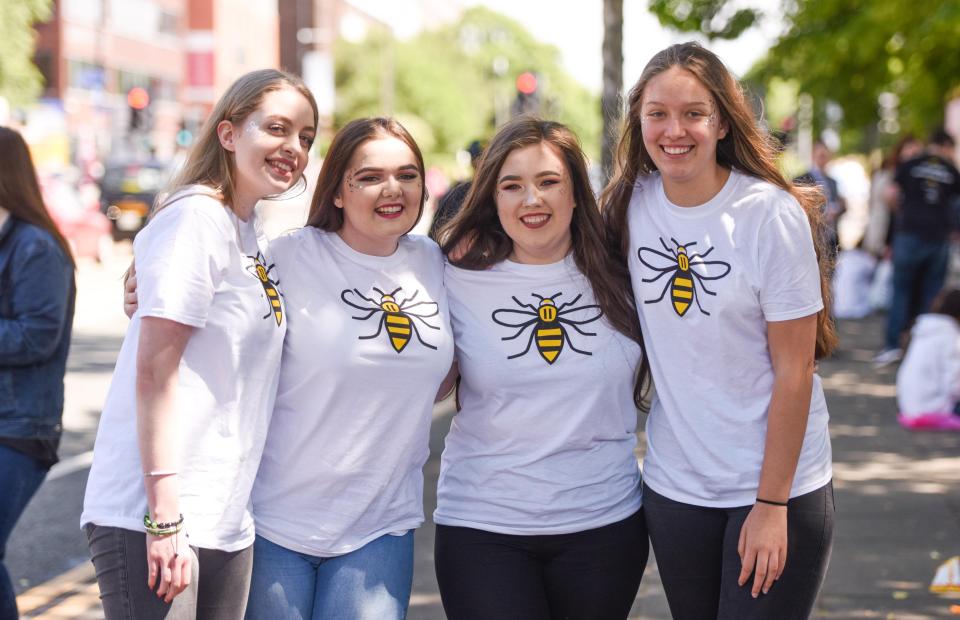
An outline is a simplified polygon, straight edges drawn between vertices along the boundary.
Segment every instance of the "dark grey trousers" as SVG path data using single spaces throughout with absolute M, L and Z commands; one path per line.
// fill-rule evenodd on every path
M 753 599 L 751 595 L 753 576 L 742 588 L 736 583 L 742 566 L 737 549 L 741 528 L 752 506 L 729 508 L 710 508 L 681 503 L 658 494 L 648 487 L 643 489 L 643 502 L 651 542 L 672 616 L 676 620 L 701 620 L 706 618 L 722 620 L 805 620 L 810 617 L 829 562 L 834 526 L 834 504 L 832 482 L 821 488 L 789 500 L 787 511 L 788 547 L 784 572 L 767 593 Z
M 86 529 L 88 543 L 96 573 L 106 620 L 241 620 L 244 616 L 249 590 L 253 556 L 253 546 L 233 552 L 191 547 L 192 565 L 192 579 L 190 585 L 168 605 L 147 587 L 146 533 L 117 528 L 87 524 Z

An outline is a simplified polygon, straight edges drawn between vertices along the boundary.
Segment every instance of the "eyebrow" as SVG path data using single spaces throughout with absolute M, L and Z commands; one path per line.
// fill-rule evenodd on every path
M 294 123 L 290 119 L 282 115 L 274 114 L 266 117 L 265 121 L 269 122 L 270 121 L 278 120 L 283 122 L 293 127 Z M 309 131 L 316 132 L 316 128 L 312 126 L 308 126 L 303 128 L 305 131 Z
M 546 176 L 562 176 L 560 172 L 553 171 L 549 170 L 546 170 L 536 174 L 534 178 L 538 178 Z M 499 179 L 498 182 L 499 183 L 506 181 L 521 180 L 521 175 L 505 175 Z
M 352 176 L 356 176 L 361 173 L 368 172 L 379 172 L 385 169 L 382 167 L 368 166 L 360 169 L 354 172 Z M 416 165 L 412 164 L 408 164 L 399 167 L 398 170 L 402 171 L 411 170 L 415 171 L 419 173 L 419 169 Z
M 681 105 L 687 106 L 700 105 L 710 105 L 711 101 L 692 101 L 694 102 L 689 102 Z M 658 101 L 648 101 L 643 104 L 644 106 L 651 105 L 667 105 L 663 103 Z

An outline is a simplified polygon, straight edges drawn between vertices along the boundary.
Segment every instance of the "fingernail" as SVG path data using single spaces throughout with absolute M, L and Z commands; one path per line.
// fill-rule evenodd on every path
M 765 588 L 763 591 L 763 594 L 767 594 L 769 590 L 769 588 Z

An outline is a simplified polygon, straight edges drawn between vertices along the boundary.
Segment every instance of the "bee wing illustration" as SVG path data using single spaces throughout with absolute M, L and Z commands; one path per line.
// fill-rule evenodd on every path
M 498 309 L 493 311 L 492 316 L 493 321 L 500 325 L 508 327 L 523 327 L 529 324 L 533 321 L 537 319 L 538 315 L 537 313 L 525 310 L 511 309 Z
M 654 249 L 641 246 L 638 250 L 638 257 L 641 263 L 647 267 L 656 271 L 666 271 L 674 269 L 678 267 L 677 259 L 669 255 Z
M 363 296 L 355 289 L 344 289 L 341 294 L 341 298 L 343 302 L 352 307 L 361 310 L 375 310 L 379 309 L 379 305 L 372 300 Z M 356 301 L 352 301 L 352 299 L 356 299 Z
M 716 280 L 724 277 L 730 272 L 731 268 L 730 264 L 723 261 L 704 261 L 699 259 L 695 259 L 690 261 L 689 265 L 690 269 L 696 273 L 702 280 Z
M 411 316 L 422 318 L 428 318 L 436 316 L 439 314 L 439 305 L 435 302 L 419 302 L 402 308 L 403 312 Z
M 568 323 L 577 324 L 583 324 L 595 321 L 602 316 L 602 311 L 599 305 L 591 304 L 563 310 L 559 314 L 561 320 Z

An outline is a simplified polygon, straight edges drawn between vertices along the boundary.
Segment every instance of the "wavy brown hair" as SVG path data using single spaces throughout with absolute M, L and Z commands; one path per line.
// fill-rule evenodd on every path
M 180 190 L 191 185 L 202 185 L 210 188 L 225 205 L 233 205 L 236 193 L 234 154 L 221 146 L 217 128 L 224 119 L 239 127 L 246 118 L 257 109 L 266 94 L 287 87 L 293 88 L 307 99 L 313 111 L 314 128 L 318 125 L 319 114 L 316 102 L 311 92 L 300 78 L 292 74 L 273 69 L 264 69 L 247 73 L 238 78 L 219 99 L 204 123 L 182 169 L 169 183 L 168 190 L 159 197 L 152 215 L 172 202 L 185 196 Z
M 418 215 L 411 229 L 416 226 L 422 216 L 427 195 L 425 180 L 425 167 L 423 157 L 418 145 L 410 133 L 395 119 L 383 117 L 354 119 L 346 125 L 335 135 L 323 162 L 309 210 L 306 224 L 332 233 L 341 229 L 344 222 L 343 210 L 336 207 L 334 200 L 340 193 L 342 182 L 355 151 L 367 141 L 383 138 L 396 138 L 405 144 L 413 153 L 421 179 L 422 187 Z
M 830 314 L 831 302 L 829 276 L 832 267 L 821 212 L 825 197 L 816 186 L 797 186 L 788 181 L 778 169 L 776 141 L 756 122 L 752 107 L 739 83 L 716 55 L 693 41 L 671 46 L 654 55 L 629 93 L 626 120 L 616 154 L 614 175 L 601 197 L 608 242 L 624 261 L 628 255 L 629 241 L 627 211 L 635 182 L 642 175 L 648 175 L 658 170 L 642 142 L 641 109 L 645 89 L 650 80 L 673 67 L 679 67 L 693 74 L 712 95 L 722 119 L 727 122 L 730 131 L 717 143 L 716 162 L 724 168 L 733 169 L 768 182 L 788 192 L 797 199 L 809 219 L 820 271 L 820 285 L 824 308 L 818 313 L 815 357 L 819 359 L 829 355 L 838 342 Z
M 457 248 L 466 248 L 461 256 L 450 261 L 458 267 L 477 270 L 486 269 L 508 258 L 513 249 L 513 242 L 504 229 L 499 219 L 495 198 L 498 175 L 507 157 L 515 150 L 546 142 L 560 153 L 570 176 L 575 204 L 570 229 L 574 262 L 589 282 L 597 302 L 608 322 L 618 331 L 637 343 L 642 352 L 634 384 L 634 400 L 638 408 L 646 412 L 644 399 L 649 383 L 650 369 L 642 336 L 626 262 L 615 260 L 605 243 L 603 222 L 589 180 L 585 158 L 576 135 L 562 124 L 529 116 L 520 116 L 506 123 L 493 138 L 480 159 L 472 185 L 459 212 L 441 230 L 438 236 L 443 250 L 448 256 Z
M 61 247 L 68 261 L 75 266 L 74 260 L 68 243 L 56 226 L 44 204 L 35 169 L 26 143 L 18 132 L 8 127 L 0 127 L 0 206 L 7 210 L 13 217 L 42 229 L 51 235 Z

